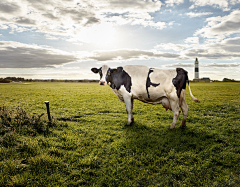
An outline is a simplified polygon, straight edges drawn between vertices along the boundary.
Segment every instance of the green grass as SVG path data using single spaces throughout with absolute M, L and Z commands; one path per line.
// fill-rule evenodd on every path
M 0 186 L 240 186 L 240 102 L 239 98 L 240 88 L 240 83 L 190 83 L 193 94 L 202 102 L 196 103 L 192 101 L 187 90 L 186 95 L 186 100 L 190 108 L 187 120 L 187 127 L 183 129 L 179 128 L 181 123 L 181 115 L 174 130 L 169 130 L 172 120 L 172 111 L 167 111 L 160 105 L 150 105 L 134 100 L 134 124 L 130 126 L 125 126 L 127 119 L 125 105 L 119 101 L 108 86 L 104 87 L 94 83 L 89 84 L 83 83 L 35 83 L 31 84 L 0 84 L 0 107 L 5 107 L 15 127 L 9 128 L 6 118 L 1 117 L 0 158 Z M 50 101 L 50 111 L 55 123 L 48 128 L 45 101 Z M 25 124 L 16 124 L 16 116 L 20 111 L 26 111 Z M 36 124 L 40 124 L 40 128 L 36 128 Z M 40 120 L 31 120 L 40 118 Z

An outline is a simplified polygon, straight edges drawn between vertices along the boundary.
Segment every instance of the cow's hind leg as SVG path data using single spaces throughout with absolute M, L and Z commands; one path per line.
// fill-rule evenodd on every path
M 175 99 L 169 99 L 171 107 L 173 114 L 173 121 L 171 127 L 170 125 L 170 129 L 174 129 L 179 116 L 179 99 L 177 98 L 173 98 Z
M 179 102 L 180 100 L 179 104 L 182 110 L 183 114 L 183 118 L 181 128 L 184 128 L 186 125 L 186 121 L 189 107 L 188 106 L 185 100 L 185 90 L 184 88 L 181 92 L 180 98 Z
M 133 112 L 133 99 L 131 97 L 131 123 L 135 122 L 134 121 L 133 114 L 132 110 Z
M 185 100 L 185 99 L 184 97 L 181 104 L 181 108 L 183 113 L 183 118 L 181 128 L 184 128 L 186 125 L 186 121 L 189 107 L 188 106 Z

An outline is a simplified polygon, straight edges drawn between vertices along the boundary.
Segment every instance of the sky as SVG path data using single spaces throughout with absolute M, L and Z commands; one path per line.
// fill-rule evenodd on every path
M 225 78 L 240 80 L 240 0 L 111 0 L 5 0 L 0 0 L 0 77 L 22 77 L 26 79 L 99 79 L 99 75 L 90 72 L 92 67 L 101 67 L 104 63 L 113 68 L 126 65 L 146 65 L 150 67 L 167 69 L 181 67 L 187 70 L 190 79 L 194 79 L 194 62 L 197 57 L 199 64 L 199 78 L 208 77 L 214 80 L 221 80 Z

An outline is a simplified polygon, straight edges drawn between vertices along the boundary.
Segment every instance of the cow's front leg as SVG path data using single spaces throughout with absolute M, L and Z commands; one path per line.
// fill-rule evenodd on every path
M 132 101 L 131 97 L 127 97 L 129 98 L 124 98 L 124 100 L 126 108 L 128 115 L 128 120 L 127 125 L 129 125 L 133 123 L 134 121 L 132 110 Z
M 131 125 L 129 124 L 133 123 L 134 120 L 132 111 L 133 107 L 133 100 L 131 96 L 131 94 L 126 91 L 125 91 L 123 95 L 124 100 L 126 108 L 128 115 L 128 120 L 127 125 Z

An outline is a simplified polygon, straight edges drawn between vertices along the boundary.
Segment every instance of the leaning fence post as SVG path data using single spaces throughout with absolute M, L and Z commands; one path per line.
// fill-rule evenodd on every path
M 51 122 L 51 119 L 49 107 L 49 101 L 45 101 L 46 106 L 47 110 L 48 118 L 49 122 Z

